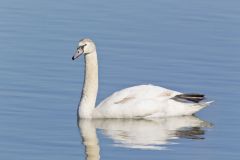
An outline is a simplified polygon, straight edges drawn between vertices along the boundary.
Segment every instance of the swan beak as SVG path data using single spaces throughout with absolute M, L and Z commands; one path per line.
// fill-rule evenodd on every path
M 78 48 L 75 54 L 72 56 L 72 60 L 74 60 L 81 56 L 83 54 L 83 50 L 80 48 Z

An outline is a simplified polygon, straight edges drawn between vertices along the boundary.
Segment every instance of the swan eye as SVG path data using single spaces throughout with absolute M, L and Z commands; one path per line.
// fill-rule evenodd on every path
M 79 47 L 83 50 L 84 48 L 87 44 L 85 44 Z
M 79 47 L 83 50 L 86 45 L 86 44 Z
M 78 47 L 77 49 L 81 49 L 84 50 L 84 47 L 88 44 L 84 44 L 84 45 Z

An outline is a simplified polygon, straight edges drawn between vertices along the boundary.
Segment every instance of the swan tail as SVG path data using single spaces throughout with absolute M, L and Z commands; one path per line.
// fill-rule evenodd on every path
M 171 99 L 173 99 L 177 101 L 184 102 L 191 102 L 198 103 L 203 100 L 205 99 L 205 95 L 201 94 L 192 93 L 188 93 L 186 94 L 182 94 L 176 95 L 176 96 Z
M 207 106 L 214 102 L 215 101 L 209 101 L 205 102 L 200 102 L 199 105 L 207 107 L 205 106 Z

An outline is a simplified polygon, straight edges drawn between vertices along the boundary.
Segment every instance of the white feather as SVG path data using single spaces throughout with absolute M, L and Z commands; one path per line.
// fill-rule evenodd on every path
M 160 87 L 152 85 L 140 85 L 124 89 L 114 93 L 110 96 L 101 102 L 95 109 L 93 113 L 93 118 L 146 118 L 165 117 L 172 116 L 191 115 L 196 112 L 207 106 L 205 105 L 201 105 L 197 103 L 185 103 L 176 101 L 170 98 L 182 93 Z

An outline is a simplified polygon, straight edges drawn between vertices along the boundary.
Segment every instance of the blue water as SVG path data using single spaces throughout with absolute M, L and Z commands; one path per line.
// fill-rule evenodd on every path
M 239 159 L 240 137 L 240 111 L 239 107 L 240 87 L 240 1 L 235 0 L 227 1 L 221 0 L 215 1 L 168 0 L 162 1 L 155 0 L 147 1 L 128 0 L 116 1 L 105 0 L 99 1 L 95 0 L 89 1 L 74 0 L 52 1 L 43 0 L 39 1 L 25 0 L 9 0 L 0 2 L 0 134 L 0 159 L 11 160 L 20 159 L 24 160 L 85 159 L 89 160 L 101 158 L 103 160 L 116 159 L 203 159 L 230 160 Z M 76 110 L 81 91 L 83 79 L 83 59 L 72 63 L 71 59 L 80 38 L 89 37 L 96 42 L 99 60 L 100 85 L 98 97 L 98 103 L 113 92 L 123 88 L 138 84 L 153 84 L 184 92 L 196 92 L 205 93 L 211 99 L 215 101 L 213 105 L 197 113 L 197 117 L 190 117 L 190 119 L 199 121 L 194 126 L 191 120 L 177 119 L 165 119 L 158 122 L 132 121 L 102 121 L 87 122 L 81 125 L 77 123 Z M 85 132 L 95 142 L 91 151 L 93 157 L 89 156 Z M 177 126 L 182 122 L 182 127 Z M 96 148 L 100 149 L 99 153 Z

